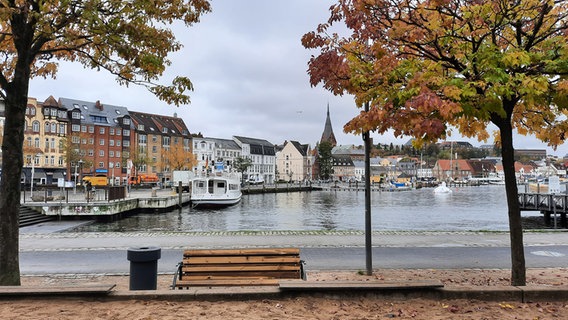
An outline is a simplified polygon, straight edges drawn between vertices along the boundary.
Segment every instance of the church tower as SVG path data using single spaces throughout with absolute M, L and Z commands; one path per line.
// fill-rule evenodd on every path
M 321 138 L 320 143 L 325 141 L 329 142 L 334 148 L 337 144 L 337 143 L 333 130 L 330 118 L 329 106 L 328 102 L 327 109 L 327 115 L 323 133 Z

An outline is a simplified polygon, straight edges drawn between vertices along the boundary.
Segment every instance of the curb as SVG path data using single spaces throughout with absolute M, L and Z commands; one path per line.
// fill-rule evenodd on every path
M 147 300 L 176 301 L 233 301 L 312 297 L 319 297 L 329 299 L 336 299 L 359 298 L 363 297 L 396 300 L 405 300 L 418 298 L 436 300 L 452 300 L 461 299 L 491 301 L 506 301 L 523 303 L 541 301 L 568 301 L 568 286 L 531 286 L 527 287 L 495 286 L 436 288 L 416 288 L 394 287 L 386 289 L 382 289 L 363 287 L 336 288 L 332 290 L 325 288 L 312 288 L 308 290 L 282 290 L 278 287 L 205 287 L 193 288 L 182 290 L 137 290 L 133 291 L 119 290 L 112 290 L 102 294 L 97 294 L 96 299 L 106 301 Z M 76 287 L 66 293 L 62 286 L 63 291 L 51 291 L 47 290 L 43 293 L 37 291 L 37 287 L 29 289 L 29 295 L 21 291 L 16 294 L 5 293 L 0 286 L 0 295 L 5 298 L 26 300 L 40 297 L 44 299 L 78 299 L 80 295 L 86 299 L 95 299 L 86 290 L 83 295 Z

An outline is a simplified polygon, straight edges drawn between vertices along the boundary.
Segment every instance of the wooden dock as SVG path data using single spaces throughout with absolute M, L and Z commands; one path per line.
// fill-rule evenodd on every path
M 558 214 L 560 217 L 560 226 L 563 228 L 568 228 L 567 211 L 568 213 L 568 194 L 552 194 L 530 193 L 519 193 L 519 201 L 520 209 L 524 211 L 539 211 L 543 214 L 547 225 L 556 225 L 556 218 Z M 554 223 L 552 222 L 554 217 Z

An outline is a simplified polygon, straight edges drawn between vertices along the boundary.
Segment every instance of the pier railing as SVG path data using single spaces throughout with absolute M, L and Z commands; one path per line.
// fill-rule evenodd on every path
M 520 210 L 529 211 L 539 211 L 543 214 L 546 225 L 550 226 L 553 224 L 555 229 L 557 226 L 557 215 L 560 215 L 560 224 L 562 228 L 568 228 L 568 221 L 567 217 L 568 207 L 568 194 L 552 194 L 530 193 L 519 193 L 519 200 Z
M 531 210 L 542 211 L 555 212 L 559 213 L 564 212 L 565 214 L 568 210 L 568 194 L 552 194 L 530 193 L 519 193 L 519 202 L 521 210 L 525 210 L 529 211 Z

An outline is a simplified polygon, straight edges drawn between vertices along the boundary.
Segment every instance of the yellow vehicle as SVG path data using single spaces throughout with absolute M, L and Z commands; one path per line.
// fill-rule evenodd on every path
M 89 183 L 92 185 L 90 186 L 107 186 L 108 184 L 108 178 L 105 176 L 86 176 L 88 177 L 84 177 L 82 180 L 85 185 Z

